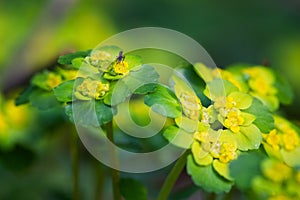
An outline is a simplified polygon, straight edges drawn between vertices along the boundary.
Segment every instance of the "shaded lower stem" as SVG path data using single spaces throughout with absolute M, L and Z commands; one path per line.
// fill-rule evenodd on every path
M 71 134 L 72 134 L 71 139 L 71 152 L 72 162 L 73 180 L 73 200 L 79 200 L 80 198 L 79 180 L 79 152 L 78 137 L 76 131 L 73 131 L 72 129 Z
M 120 176 L 119 171 L 113 168 L 111 168 L 112 183 L 113 191 L 113 196 L 114 200 L 121 200 L 121 196 L 119 188 L 119 178 Z M 107 136 L 109 140 L 113 143 L 114 143 L 113 128 L 113 123 L 112 121 L 106 124 Z M 116 154 L 115 149 L 113 146 L 110 150 L 111 155 L 112 163 L 115 164 L 117 159 L 116 158 Z
M 95 200 L 103 199 L 102 198 L 103 191 L 103 187 L 105 180 L 105 171 L 103 167 L 99 162 L 100 161 L 94 161 L 95 173 L 96 177 L 95 186 Z
M 184 152 L 176 162 L 174 166 L 169 174 L 166 179 L 161 190 L 157 199 L 158 200 L 166 200 L 168 197 L 173 187 L 182 171 L 185 165 L 186 165 L 187 157 L 191 151 L 187 150 L 188 151 Z

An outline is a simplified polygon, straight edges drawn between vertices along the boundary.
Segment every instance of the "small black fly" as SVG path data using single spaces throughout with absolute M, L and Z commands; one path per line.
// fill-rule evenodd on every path
M 125 57 L 123 54 L 123 51 L 120 51 L 119 54 L 116 59 L 116 62 L 119 63 L 123 61 L 124 61 Z

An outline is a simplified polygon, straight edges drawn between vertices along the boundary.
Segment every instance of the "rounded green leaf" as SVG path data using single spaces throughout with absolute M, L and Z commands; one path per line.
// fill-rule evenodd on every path
M 243 126 L 248 126 L 254 122 L 256 118 L 254 115 L 248 113 L 242 112 L 241 111 L 240 115 L 244 120 Z
M 229 167 L 228 163 L 223 163 L 216 159 L 216 160 L 213 161 L 213 166 L 216 171 L 220 175 L 226 179 L 232 181 L 233 181 L 233 178 L 230 176 Z
M 253 179 L 254 176 L 259 175 L 260 175 L 260 164 L 261 162 L 266 156 L 256 151 L 253 151 L 249 153 L 243 153 L 239 155 L 238 159 L 231 162 L 230 162 L 229 166 L 230 172 L 230 176 L 234 178 L 237 187 L 242 190 L 251 188 L 251 183 Z
M 86 50 L 88 51 L 80 51 L 76 52 L 63 55 L 59 57 L 58 62 L 60 64 L 65 65 L 72 64 L 72 60 L 76 58 L 83 58 L 87 56 L 91 53 L 91 50 Z
M 182 112 L 181 111 L 181 106 L 177 99 L 175 95 L 171 90 L 164 86 L 160 85 L 158 85 L 155 91 L 152 93 L 146 95 L 144 100 L 146 105 L 151 106 L 152 110 L 164 116 L 170 117 L 171 118 L 175 118 L 181 116 Z
M 209 82 L 213 80 L 212 69 L 213 71 L 213 69 L 206 66 L 202 63 L 196 63 L 194 66 L 194 68 L 197 73 L 205 82 Z
M 186 132 L 182 129 L 177 128 L 179 127 L 174 126 L 170 126 L 163 132 L 163 136 L 172 144 L 185 149 L 190 148 L 191 143 L 192 145 L 193 138 L 193 134 Z
M 291 151 L 287 151 L 283 149 L 280 150 L 280 151 L 282 155 L 283 161 L 288 165 L 294 167 L 300 167 L 300 147 L 298 146 L 297 148 Z
M 78 57 L 80 58 L 74 58 L 72 61 L 72 66 L 76 69 L 80 69 L 80 66 L 81 68 L 83 61 L 84 63 L 84 58 L 82 57 Z
M 228 192 L 231 188 L 233 184 L 232 182 L 228 181 L 219 175 L 214 170 L 212 166 L 213 165 L 204 166 L 200 166 L 195 163 L 191 154 L 188 156 L 187 167 L 187 173 L 191 176 L 194 183 L 208 192 L 216 192 L 214 193 Z
M 237 141 L 238 149 L 245 151 L 253 149 L 258 149 L 261 143 L 262 139 L 262 135 L 260 131 L 255 125 L 251 124 L 251 125 L 244 127 L 240 127 L 240 132 L 236 133 L 233 133 L 236 140 Z
M 228 96 L 233 98 L 233 99 L 236 103 L 237 108 L 242 109 L 246 109 L 250 107 L 252 103 L 253 98 L 249 95 L 241 92 L 233 92 L 228 95 Z
M 249 114 L 255 115 L 256 118 L 253 123 L 255 125 L 264 133 L 267 133 L 274 129 L 274 120 L 272 115 L 266 106 L 263 105 L 259 100 L 254 98 L 252 104 L 248 109 L 244 110 L 244 112 L 251 113 Z
M 182 116 L 175 118 L 175 122 L 177 126 L 183 129 L 188 132 L 193 133 L 197 130 L 198 126 L 198 122 L 199 122 L 198 120 L 196 121 L 186 117 L 182 115 Z
M 90 100 L 92 101 L 81 101 L 73 102 L 72 104 L 68 104 L 65 109 L 67 109 L 65 111 L 69 118 L 71 122 L 74 122 L 79 124 L 85 127 L 92 126 L 97 127 L 101 126 L 101 125 L 109 122 L 112 120 L 113 116 L 116 112 L 113 108 L 108 106 L 104 104 L 100 101 L 94 101 Z
M 196 141 L 195 140 L 192 144 L 191 150 L 192 150 L 193 157 L 195 161 L 198 165 L 206 166 L 211 164 L 213 160 L 213 158 L 210 154 L 210 153 L 203 150 L 200 143 Z
M 71 80 L 62 83 L 53 89 L 54 94 L 57 100 L 61 102 L 71 102 L 73 97 L 73 91 L 75 80 Z

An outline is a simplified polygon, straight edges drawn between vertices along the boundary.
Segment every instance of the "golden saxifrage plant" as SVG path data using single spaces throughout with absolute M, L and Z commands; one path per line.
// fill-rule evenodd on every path
M 153 111 L 168 118 L 167 122 L 160 134 L 168 141 L 179 148 L 185 149 L 185 153 L 180 157 L 160 191 L 158 199 L 166 199 L 184 166 L 195 184 L 207 192 L 222 193 L 231 191 L 233 185 L 238 189 L 259 198 L 277 199 L 283 196 L 287 199 L 299 199 L 300 195 L 295 188 L 299 185 L 300 149 L 299 128 L 278 112 L 282 104 L 286 105 L 291 103 L 293 95 L 289 86 L 285 80 L 269 67 L 242 64 L 212 69 L 201 63 L 188 63 L 175 69 L 176 73 L 171 76 L 170 85 L 163 85 L 158 82 L 159 76 L 154 67 L 142 63 L 141 57 L 132 53 L 123 54 L 122 49 L 115 46 L 105 46 L 92 51 L 77 52 L 61 56 L 58 61 L 58 65 L 52 70 L 46 70 L 35 75 L 31 80 L 31 84 L 16 100 L 17 105 L 30 102 L 34 106 L 43 109 L 60 106 L 64 108 L 67 115 L 72 123 L 74 106 L 82 114 L 75 122 L 86 127 L 95 127 L 110 124 L 117 113 L 116 107 L 132 95 L 137 95 L 144 100 L 144 104 L 151 107 Z M 119 193 L 126 199 L 133 199 L 133 191 L 124 189 L 124 185 L 120 184 L 113 187 L 120 187 L 115 194 L 115 199 L 121 198 Z M 90 100 L 95 101 L 95 110 L 97 118 L 91 119 L 85 116 L 86 109 L 90 109 Z M 138 186 L 144 192 L 135 192 L 140 195 L 137 199 L 148 199 L 144 187 Z M 117 94 L 112 97 L 117 82 L 121 83 Z M 277 189 L 271 192 L 264 188 L 266 184 Z M 276 169 L 282 171 L 281 175 L 276 175 Z

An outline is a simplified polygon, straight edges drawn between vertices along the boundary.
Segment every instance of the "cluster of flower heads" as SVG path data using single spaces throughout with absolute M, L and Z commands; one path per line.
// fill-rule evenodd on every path
M 70 104 L 75 104 L 79 113 L 85 113 L 89 105 L 90 100 L 96 100 L 96 110 L 97 120 L 101 124 L 111 121 L 114 114 L 111 107 L 122 102 L 133 93 L 140 94 L 146 94 L 145 103 L 149 106 L 160 104 L 165 108 L 163 112 L 156 107 L 158 112 L 174 119 L 174 124 L 166 128 L 163 134 L 169 141 L 179 146 L 192 149 L 188 158 L 187 169 L 195 183 L 208 191 L 215 192 L 229 191 L 234 182 L 230 172 L 230 164 L 244 152 L 259 149 L 262 145 L 267 154 L 282 164 L 292 167 L 300 166 L 300 144 L 298 128 L 283 118 L 275 114 L 281 104 L 289 104 L 292 99 L 292 93 L 286 82 L 269 68 L 261 66 L 248 66 L 240 65 L 227 67 L 226 70 L 218 68 L 209 68 L 200 63 L 194 65 L 194 70 L 199 79 L 205 82 L 205 87 L 196 92 L 180 78 L 176 76 L 172 78 L 176 101 L 170 93 L 169 88 L 155 84 L 148 84 L 158 82 L 158 75 L 152 66 L 142 65 L 140 57 L 128 54 L 124 56 L 120 48 L 113 46 L 105 46 L 92 51 L 78 52 L 61 56 L 57 62 L 61 65 L 51 72 L 47 70 L 34 76 L 31 82 L 31 87 L 22 94 L 17 100 L 18 105 L 29 101 L 41 108 L 47 108 L 53 104 L 53 94 L 57 101 L 65 105 L 66 113 L 72 122 L 73 112 Z M 94 119 L 82 115 L 82 119 L 78 120 L 85 125 L 99 126 Z M 115 99 L 111 98 L 118 81 L 122 81 L 120 86 Z M 205 105 L 203 97 L 209 99 L 210 103 Z M 137 84 L 141 86 L 146 85 L 141 90 L 137 89 Z M 43 101 L 36 100 L 41 97 Z M 138 70 L 133 68 L 139 66 Z M 47 96 L 49 100 L 44 101 Z
M 252 184 L 253 192 L 257 195 L 257 199 L 280 200 L 289 200 L 300 199 L 300 193 L 299 189 L 300 181 L 300 169 L 293 168 L 282 162 L 278 160 L 269 158 L 262 161 L 260 168 L 261 168 L 261 173 L 253 178 Z
M 177 77 L 173 77 L 175 84 L 174 89 L 176 95 L 180 102 L 182 109 L 182 115 L 179 120 L 175 119 L 175 126 L 179 128 L 180 132 L 184 131 L 193 135 L 191 145 L 192 159 L 190 158 L 188 162 L 188 173 L 192 176 L 193 180 L 206 190 L 215 192 L 228 191 L 232 183 L 233 179 L 230 175 L 229 165 L 231 161 L 236 160 L 241 153 L 251 150 L 256 150 L 263 144 L 268 155 L 277 157 L 281 161 L 291 166 L 300 165 L 299 136 L 299 131 L 285 119 L 274 114 L 279 107 L 280 102 L 286 104 L 291 102 L 292 95 L 285 91 L 285 95 L 281 94 L 283 88 L 290 90 L 285 82 L 269 68 L 262 66 L 234 66 L 224 69 L 215 68 L 214 70 L 199 63 L 194 66 L 195 72 L 206 82 L 206 87 L 203 92 L 206 97 L 211 101 L 210 105 L 202 106 L 201 101 L 195 93 L 181 82 Z M 196 180 L 201 172 L 207 172 L 206 169 L 212 169 L 211 173 L 218 177 L 219 181 L 209 184 L 204 180 Z M 172 137 L 168 137 L 170 132 L 167 128 L 165 135 L 172 142 Z M 224 187 L 224 183 L 229 185 Z

